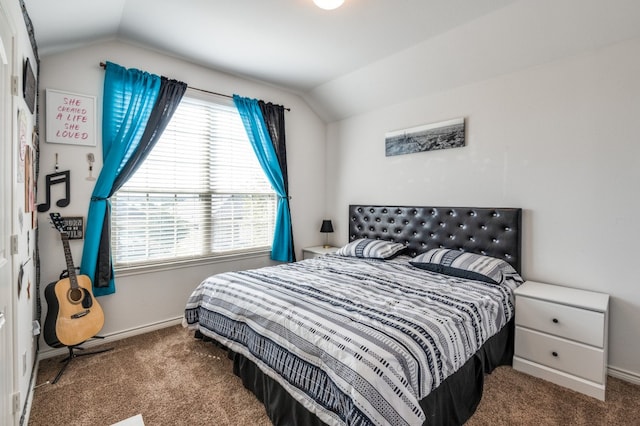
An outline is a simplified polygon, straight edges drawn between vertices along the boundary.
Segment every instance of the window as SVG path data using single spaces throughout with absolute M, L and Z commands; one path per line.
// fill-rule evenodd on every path
M 164 133 L 148 157 L 135 174 L 112 198 L 112 247 L 114 267 L 121 267 L 167 263 L 167 261 L 196 259 L 234 253 L 270 249 L 274 231 L 276 208 L 276 197 L 255 156 L 236 108 L 231 101 L 225 102 L 212 97 L 207 100 L 196 98 L 189 92 L 181 102 Z

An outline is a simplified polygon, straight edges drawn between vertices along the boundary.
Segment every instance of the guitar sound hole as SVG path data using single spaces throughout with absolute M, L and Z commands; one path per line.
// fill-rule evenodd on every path
M 83 298 L 83 293 L 81 289 L 79 288 L 73 288 L 69 290 L 68 294 L 68 298 L 71 303 L 76 304 L 80 303 L 80 302 Z

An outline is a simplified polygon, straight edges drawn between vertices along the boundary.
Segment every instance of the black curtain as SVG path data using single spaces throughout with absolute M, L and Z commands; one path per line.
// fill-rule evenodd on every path
M 113 186 L 110 196 L 119 190 L 129 179 L 147 157 L 161 136 L 172 117 L 180 102 L 187 88 L 187 84 L 176 80 L 170 80 L 165 77 L 161 77 L 161 85 L 157 101 L 151 113 L 146 127 L 141 139 L 140 143 L 116 179 Z
M 157 100 L 152 111 L 138 146 L 132 154 L 114 182 L 112 189 L 109 195 L 109 198 L 123 186 L 145 160 L 161 136 L 178 106 L 187 88 L 186 83 L 161 77 L 161 84 Z M 94 287 L 108 287 L 113 273 L 110 254 L 111 244 L 111 208 L 109 202 L 105 214 L 98 253 L 95 279 L 93 283 Z
M 289 199 L 288 180 L 286 149 L 285 124 L 285 109 L 283 106 L 265 102 L 260 100 L 258 103 L 261 111 L 275 150 L 281 170 L 284 182 L 284 186 L 287 198 Z M 293 255 L 293 261 L 296 262 L 295 249 L 293 242 L 293 233 L 291 229 L 291 247 Z

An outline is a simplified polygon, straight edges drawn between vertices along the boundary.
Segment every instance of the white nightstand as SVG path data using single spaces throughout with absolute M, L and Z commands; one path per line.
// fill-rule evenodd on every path
M 326 248 L 323 246 L 315 246 L 313 247 L 303 248 L 303 259 L 309 259 L 317 257 L 331 253 L 334 253 L 340 248 L 331 246 Z
M 521 371 L 602 400 L 605 396 L 608 341 L 608 309 L 609 295 L 600 293 L 528 281 L 516 289 L 515 350 L 513 361 L 514 369 Z

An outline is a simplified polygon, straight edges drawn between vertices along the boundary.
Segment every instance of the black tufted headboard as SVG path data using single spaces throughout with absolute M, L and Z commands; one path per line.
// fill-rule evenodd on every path
M 521 208 L 432 207 L 349 205 L 349 241 L 361 238 L 372 238 L 404 243 L 408 248 L 410 255 L 414 256 L 433 248 L 452 248 L 499 258 L 506 260 L 521 274 Z

